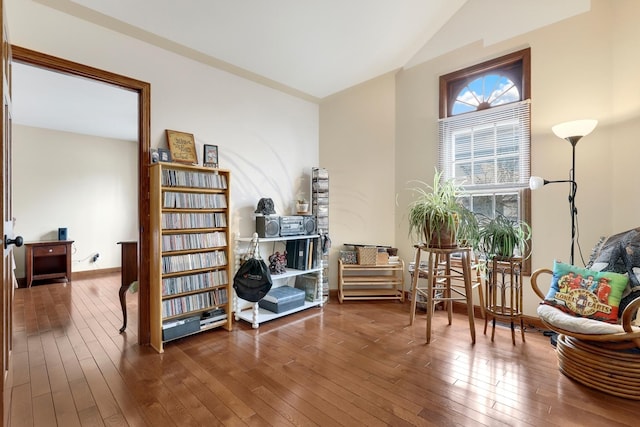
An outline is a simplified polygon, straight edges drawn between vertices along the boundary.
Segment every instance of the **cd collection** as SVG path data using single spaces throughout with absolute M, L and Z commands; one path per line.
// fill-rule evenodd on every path
M 162 295 L 167 296 L 176 295 L 182 293 L 209 288 L 217 286 L 222 286 L 228 284 L 228 277 L 226 269 L 222 270 L 217 270 L 193 275 L 164 278 L 162 280 Z
M 204 309 L 218 305 L 225 304 L 228 300 L 226 287 L 208 292 L 202 293 L 166 300 L 162 302 L 162 313 L 163 317 L 167 317 L 181 314 L 187 312 Z
M 181 255 L 163 256 L 162 258 L 163 274 L 174 273 L 191 270 L 223 266 L 227 265 L 227 259 L 225 251 L 212 251 L 210 252 L 185 254 Z
M 218 213 L 162 213 L 162 229 L 178 229 L 203 228 L 226 227 L 227 223 L 226 215 L 223 211 Z
M 226 233 L 215 231 L 217 232 L 205 233 L 177 234 L 165 235 L 162 236 L 162 250 L 166 252 L 171 251 L 189 250 L 198 249 L 203 249 L 227 246 Z
M 189 193 L 168 191 L 163 193 L 163 208 L 196 209 L 223 209 L 227 208 L 227 204 L 226 195 L 222 194 L 208 193 Z
M 205 188 L 226 189 L 228 185 L 226 176 L 219 174 L 216 172 L 206 172 L 184 171 L 172 169 L 162 169 L 162 186 L 179 187 Z

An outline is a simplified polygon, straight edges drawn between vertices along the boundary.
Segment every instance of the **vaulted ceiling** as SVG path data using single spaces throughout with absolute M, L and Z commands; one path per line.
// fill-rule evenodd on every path
M 490 0 L 183 0 L 179 1 L 153 0 L 31 0 L 63 12 L 177 53 L 310 100 L 318 100 L 383 74 L 409 66 L 413 66 L 460 46 L 480 40 L 493 43 L 588 10 L 591 0 L 538 0 L 534 1 Z M 21 105 L 33 106 L 32 96 L 38 96 L 40 108 L 45 109 L 42 90 L 34 93 L 32 84 L 22 79 L 14 79 L 15 122 L 27 124 L 29 119 L 23 117 L 33 109 Z M 52 98 L 56 110 L 64 108 L 59 98 Z M 445 24 L 456 18 L 456 29 Z M 34 78 L 44 79 L 46 74 Z
M 133 1 L 73 0 L 77 6 L 69 11 L 78 15 L 132 34 L 185 55 L 203 54 L 218 61 L 221 65 L 250 73 L 316 98 L 322 98 L 405 65 L 467 0 L 190 0 L 172 1 L 142 0 Z

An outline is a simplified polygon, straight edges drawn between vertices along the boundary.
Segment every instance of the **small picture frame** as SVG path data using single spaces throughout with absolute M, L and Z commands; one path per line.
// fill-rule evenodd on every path
M 205 167 L 218 168 L 218 145 L 212 145 L 204 144 L 203 164 Z
M 167 149 L 162 148 L 158 148 L 157 150 L 158 160 L 160 162 L 170 162 L 172 161 L 171 152 Z
M 167 129 L 166 132 L 169 149 L 172 158 L 174 162 L 189 164 L 197 164 L 197 156 L 195 148 L 195 140 L 193 134 L 170 130 Z
M 150 151 L 150 161 L 153 165 L 153 163 L 157 163 L 160 161 L 159 157 L 158 150 L 154 148 L 151 148 Z

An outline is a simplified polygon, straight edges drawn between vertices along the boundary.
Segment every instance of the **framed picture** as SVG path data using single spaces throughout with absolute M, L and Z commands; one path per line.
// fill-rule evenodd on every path
M 204 147 L 203 165 L 207 167 L 218 168 L 218 145 L 209 145 L 205 144 Z
M 158 150 L 154 148 L 150 148 L 150 159 L 151 163 L 157 163 L 160 161 L 159 157 Z
M 174 162 L 189 164 L 197 164 L 197 156 L 195 148 L 195 140 L 193 134 L 192 134 L 170 130 L 166 130 L 167 139 L 171 156 Z
M 171 162 L 172 160 L 171 154 L 169 150 L 167 149 L 159 148 L 157 149 L 158 161 L 163 162 Z

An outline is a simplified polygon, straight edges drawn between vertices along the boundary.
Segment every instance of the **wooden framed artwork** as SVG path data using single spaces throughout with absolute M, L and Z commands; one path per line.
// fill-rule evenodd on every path
M 166 134 L 171 157 L 174 162 L 189 164 L 197 164 L 197 156 L 195 146 L 195 140 L 193 134 L 166 129 Z
M 204 146 L 203 165 L 206 167 L 218 168 L 218 145 L 209 145 L 205 144 Z

